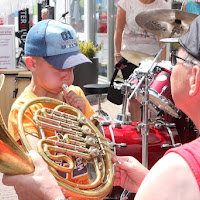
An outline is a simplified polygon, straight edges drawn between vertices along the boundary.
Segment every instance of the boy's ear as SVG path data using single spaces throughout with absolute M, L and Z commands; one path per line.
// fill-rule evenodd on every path
M 32 57 L 29 56 L 25 58 L 25 63 L 27 67 L 30 71 L 34 71 L 35 67 L 35 65 Z
M 193 65 L 192 74 L 190 80 L 190 86 L 189 95 L 192 96 L 196 95 L 198 92 L 200 88 L 200 66 L 195 65 L 194 67 Z

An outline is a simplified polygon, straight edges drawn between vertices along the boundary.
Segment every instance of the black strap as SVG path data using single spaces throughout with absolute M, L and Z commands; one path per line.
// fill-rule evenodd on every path
M 116 63 L 115 68 L 115 70 L 112 77 L 111 81 L 110 86 L 113 86 L 113 83 L 117 75 L 118 71 L 118 69 L 122 64 L 127 65 L 127 60 L 126 59 L 122 57 L 119 61 L 120 62 Z
M 113 83 L 117 75 L 118 71 L 118 69 L 116 67 L 112 77 L 110 85 L 110 87 L 113 86 Z

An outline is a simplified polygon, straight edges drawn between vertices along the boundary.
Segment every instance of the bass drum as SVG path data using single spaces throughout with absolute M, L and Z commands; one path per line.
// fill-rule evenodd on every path
M 119 145 L 116 145 L 116 155 L 121 156 L 133 156 L 142 163 L 142 143 L 141 126 L 142 122 L 133 122 L 129 125 L 117 124 L 112 121 L 111 122 L 103 121 L 102 119 L 101 123 L 105 137 L 110 139 L 113 142 Z M 148 139 L 148 159 L 149 169 L 163 156 L 167 149 L 171 148 L 174 145 L 181 143 L 179 135 L 176 129 L 174 124 L 166 123 L 162 121 L 158 121 L 158 122 L 151 124 L 150 127 Z

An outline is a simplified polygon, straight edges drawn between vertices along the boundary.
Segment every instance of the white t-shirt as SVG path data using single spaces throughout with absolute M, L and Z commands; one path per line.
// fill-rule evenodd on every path
M 164 0 L 155 0 L 153 3 L 149 4 L 144 4 L 142 3 L 138 0 L 120 0 L 118 5 L 126 12 L 126 22 L 124 30 L 122 36 L 122 45 L 121 49 L 124 50 L 133 50 L 139 52 L 145 53 L 151 55 L 155 55 L 158 53 L 159 49 L 159 42 L 157 36 L 144 30 L 140 27 L 139 27 L 135 21 L 135 17 L 141 12 L 149 10 L 162 9 L 169 9 L 170 7 L 168 3 Z

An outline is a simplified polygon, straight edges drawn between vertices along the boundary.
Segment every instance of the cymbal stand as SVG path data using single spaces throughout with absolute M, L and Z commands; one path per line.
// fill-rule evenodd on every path
M 148 111 L 149 97 L 149 79 L 148 75 L 154 70 L 155 66 L 155 64 L 154 64 L 159 56 L 166 46 L 167 44 L 165 43 L 159 51 L 152 62 L 152 64 L 150 68 L 146 71 L 141 79 L 129 97 L 130 100 L 144 81 L 145 83 L 145 87 L 144 91 L 142 104 L 143 108 L 143 122 L 141 127 L 142 141 L 142 163 L 147 169 L 148 167 L 148 144 L 149 126 L 149 115 Z M 131 81 L 132 81 L 132 79 L 128 80 Z

